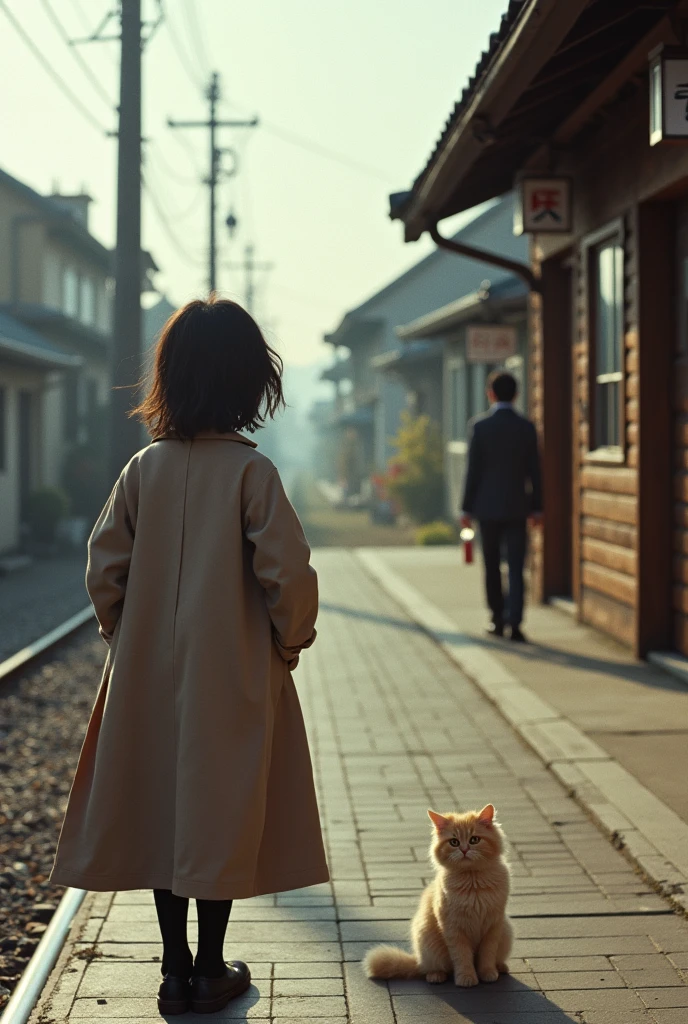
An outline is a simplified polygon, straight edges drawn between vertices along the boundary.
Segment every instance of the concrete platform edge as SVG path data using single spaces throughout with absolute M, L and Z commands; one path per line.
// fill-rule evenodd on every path
M 506 670 L 497 657 L 466 635 L 458 633 L 454 622 L 390 567 L 374 549 L 360 548 L 353 552 L 367 572 L 395 601 L 452 659 L 508 721 L 525 743 L 536 753 L 573 799 L 585 810 L 600 829 L 660 894 L 669 900 L 676 910 L 688 915 L 688 826 L 669 808 L 571 722 L 529 689 L 525 683 Z
M 80 940 L 83 931 L 90 919 L 94 903 L 100 894 L 93 892 L 86 895 L 72 923 L 68 936 L 51 972 L 40 996 L 29 1018 L 28 1024 L 40 1024 L 47 1019 L 52 1020 L 51 1003 L 58 987 L 62 981 L 66 967 L 73 955 L 77 944 Z

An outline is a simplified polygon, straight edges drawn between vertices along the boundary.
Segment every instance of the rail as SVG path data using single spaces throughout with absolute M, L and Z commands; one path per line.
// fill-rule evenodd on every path
M 75 631 L 91 619 L 94 615 L 93 608 L 89 605 L 57 627 L 33 643 L 28 645 L 4 661 L 0 662 L 0 683 L 26 666 L 45 651 Z
M 68 888 L 62 898 L 44 934 L 0 1017 L 1 1024 L 26 1024 L 39 998 L 52 969 L 61 951 L 75 916 L 81 905 L 86 894 L 86 890 Z
M 68 888 L 62 898 L 42 938 L 27 965 L 0 1018 L 1 1024 L 26 1024 L 59 955 L 75 916 L 81 905 L 86 894 L 85 890 Z M 93 608 L 89 605 L 37 640 L 0 663 L 0 682 L 5 681 L 85 624 L 93 617 Z

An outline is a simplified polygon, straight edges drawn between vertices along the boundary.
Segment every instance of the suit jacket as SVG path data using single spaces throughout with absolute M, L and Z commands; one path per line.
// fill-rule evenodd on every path
M 462 510 L 480 520 L 505 521 L 525 519 L 530 513 L 542 511 L 541 475 L 536 431 L 533 423 L 512 408 L 494 408 L 488 413 L 473 420 Z

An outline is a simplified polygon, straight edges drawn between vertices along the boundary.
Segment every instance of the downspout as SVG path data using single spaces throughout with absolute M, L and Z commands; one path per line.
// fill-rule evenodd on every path
M 438 247 L 470 259 L 486 263 L 500 268 L 516 275 L 524 281 L 531 292 L 542 293 L 542 282 L 534 273 L 530 265 L 509 258 L 444 237 L 439 233 L 437 222 L 427 228 L 431 237 Z

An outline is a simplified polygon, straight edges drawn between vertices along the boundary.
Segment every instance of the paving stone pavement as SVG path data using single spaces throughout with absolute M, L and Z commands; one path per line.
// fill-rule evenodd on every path
M 279 1024 L 557 1024 L 688 1024 L 688 924 L 645 885 L 499 714 L 433 642 L 407 619 L 348 551 L 328 549 L 315 552 L 321 580 L 322 609 L 317 644 L 304 655 L 296 677 L 308 723 L 332 877 L 332 884 L 236 903 L 230 923 L 225 956 L 249 961 L 254 975 L 252 990 L 214 1018 L 235 1021 L 269 1020 Z M 429 880 L 427 808 L 464 809 L 494 802 L 508 837 L 513 877 L 512 915 L 516 933 L 510 976 L 470 990 L 412 982 L 372 983 L 364 977 L 359 962 L 370 945 L 383 940 L 404 943 L 420 889 Z M 159 978 L 160 948 L 151 893 L 146 891 L 89 896 L 78 935 L 55 972 L 50 994 L 34 1014 L 34 1022 L 146 1020 L 158 1016 L 154 997 Z

